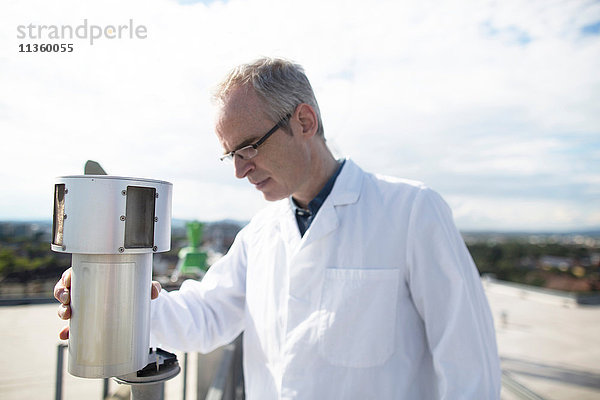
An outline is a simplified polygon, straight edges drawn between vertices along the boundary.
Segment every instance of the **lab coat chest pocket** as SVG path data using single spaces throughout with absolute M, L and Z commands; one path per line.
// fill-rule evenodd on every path
M 339 269 L 327 268 L 325 274 L 320 309 L 319 348 L 320 355 L 332 364 L 349 367 L 370 367 L 382 364 L 394 353 L 398 288 L 400 271 L 396 269 Z

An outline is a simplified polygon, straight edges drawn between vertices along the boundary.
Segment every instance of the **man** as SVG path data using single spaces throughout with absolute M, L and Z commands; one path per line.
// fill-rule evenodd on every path
M 500 374 L 493 323 L 478 273 L 442 198 L 421 183 L 367 174 L 349 159 L 337 161 L 326 146 L 319 109 L 311 87 L 300 66 L 279 59 L 263 59 L 234 69 L 219 87 L 215 97 L 218 104 L 215 132 L 226 153 L 221 158 L 233 161 L 236 177 L 246 178 L 272 203 L 241 230 L 227 255 L 212 266 L 201 282 L 185 281 L 180 290 L 161 294 L 152 304 L 152 333 L 154 342 L 179 350 L 207 352 L 227 343 L 244 331 L 244 369 L 246 394 L 249 399 L 498 399 L 500 390 Z M 60 299 L 66 285 L 59 282 L 54 294 Z M 58 314 L 68 318 L 70 309 L 64 306 Z

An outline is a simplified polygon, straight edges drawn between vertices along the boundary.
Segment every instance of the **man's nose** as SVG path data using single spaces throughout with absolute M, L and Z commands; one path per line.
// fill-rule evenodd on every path
M 235 172 L 235 176 L 240 179 L 244 178 L 254 169 L 254 165 L 252 160 L 245 160 L 235 154 L 233 161 L 234 163 Z

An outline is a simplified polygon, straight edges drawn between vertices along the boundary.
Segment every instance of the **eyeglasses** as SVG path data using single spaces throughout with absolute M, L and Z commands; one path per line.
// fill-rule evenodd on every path
M 283 118 L 272 128 L 262 137 L 255 143 L 230 152 L 226 154 L 219 157 L 221 161 L 225 161 L 232 162 L 235 156 L 237 156 L 243 160 L 247 160 L 255 157 L 258 153 L 258 147 L 264 143 L 268 138 L 280 128 L 281 128 L 286 121 L 291 117 L 291 114 L 288 114 Z

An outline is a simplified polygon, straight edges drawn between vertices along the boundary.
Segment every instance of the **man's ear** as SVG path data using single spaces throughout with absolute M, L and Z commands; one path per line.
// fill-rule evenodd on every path
M 301 135 L 307 138 L 312 137 L 315 135 L 318 129 L 318 119 L 315 111 L 312 106 L 305 103 L 303 103 L 298 106 L 296 111 L 297 119 L 300 123 L 301 129 Z

